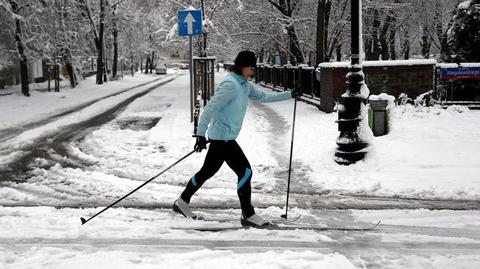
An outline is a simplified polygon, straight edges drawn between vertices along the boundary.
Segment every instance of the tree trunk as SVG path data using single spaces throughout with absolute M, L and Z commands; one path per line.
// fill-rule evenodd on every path
M 381 25 L 381 23 L 378 17 L 379 17 L 378 10 L 374 9 L 373 8 L 372 14 L 373 12 L 372 31 L 370 35 L 365 38 L 365 54 L 366 60 L 378 60 L 380 55 L 380 46 L 378 36 L 379 29 Z
M 108 60 L 106 56 L 107 54 L 106 46 L 105 46 L 103 54 L 104 55 L 103 64 L 104 68 L 103 73 L 103 81 L 106 82 L 107 82 L 107 79 L 109 71 Z
M 378 17 L 379 17 L 378 11 L 376 10 L 374 11 L 373 28 L 373 33 L 372 35 L 373 37 L 371 49 L 372 50 L 371 57 L 369 60 L 378 60 L 380 56 L 380 45 L 378 36 L 378 32 L 381 25 L 381 22 Z
M 396 36 L 396 20 L 394 16 L 392 18 L 391 24 L 389 41 L 390 53 L 390 58 L 391 60 L 395 60 L 397 59 L 395 42 Z
M 63 40 L 60 42 L 60 46 L 62 46 L 61 53 L 67 73 L 69 77 L 70 83 L 71 88 L 75 88 L 78 83 L 73 65 L 73 62 L 71 52 L 68 46 L 68 40 L 66 27 L 65 22 L 68 18 L 68 14 L 66 10 L 67 0 L 63 0 L 63 3 L 59 2 L 58 3 L 57 7 L 60 11 L 60 17 L 61 21 L 60 22 Z
M 403 37 L 402 48 L 403 53 L 405 61 L 406 59 L 407 61 L 410 57 L 410 38 L 409 33 L 407 29 L 404 29 Z
M 145 66 L 145 74 L 148 74 L 149 72 L 150 67 L 151 63 L 150 57 L 147 57 L 146 63 Z
M 207 46 L 207 37 L 206 24 L 203 30 L 202 37 L 201 49 L 198 51 L 200 51 L 200 55 L 201 57 L 205 57 L 207 56 L 206 52 Z M 204 0 L 201 0 L 201 10 L 203 15 L 203 19 L 205 20 L 206 12 L 205 14 L 204 4 Z
M 278 51 L 278 55 L 280 56 L 280 64 L 283 65 L 287 64 L 289 58 L 289 54 L 287 54 L 284 50 L 280 49 L 277 45 L 277 47 L 275 51 L 272 51 L 271 56 L 274 59 L 270 62 L 274 64 L 276 59 L 275 58 L 275 57 Z
M 423 29 L 423 33 L 421 38 L 422 56 L 426 59 L 428 59 L 430 56 L 431 44 L 431 38 L 425 26 Z
M 380 41 L 380 54 L 383 60 L 388 60 L 389 58 L 389 51 L 387 39 L 387 34 L 389 29 L 390 29 L 391 23 L 393 16 L 391 12 L 389 12 L 387 16 L 380 32 L 379 43 Z
M 69 76 L 71 87 L 71 88 L 75 88 L 78 83 L 76 77 L 72 62 L 72 58 L 70 50 L 68 48 L 64 48 L 63 51 L 63 58 L 66 69 Z
M 28 67 L 28 63 L 27 58 L 24 52 L 24 46 L 23 41 L 21 38 L 21 26 L 19 18 L 15 18 L 15 38 L 20 65 L 21 87 L 22 94 L 26 96 L 30 96 L 29 89 Z M 11 9 L 14 14 L 19 15 L 18 5 L 16 1 L 10 0 Z
M 118 59 L 118 36 L 117 17 L 117 10 L 118 6 L 116 3 L 113 7 L 113 17 L 112 21 L 113 33 L 112 31 L 113 39 L 113 48 L 114 52 L 113 57 L 112 76 L 113 80 L 117 79 Z
M 115 79 L 117 78 L 118 60 L 118 32 L 119 31 L 115 30 L 113 32 L 114 45 L 113 43 L 114 49 L 113 61 L 112 72 L 112 78 Z
M 105 5 L 104 0 L 100 0 L 100 15 L 99 34 L 97 40 L 97 53 L 98 51 L 97 60 L 97 66 L 96 83 L 99 84 L 103 84 L 104 67 L 103 58 L 103 35 L 104 29 L 105 9 Z
M 288 28 L 287 26 L 287 31 L 289 38 L 289 49 L 291 53 L 290 56 L 290 61 L 292 65 L 296 65 L 299 63 L 304 63 L 304 58 L 300 48 L 299 41 L 294 28 L 293 26 L 289 26 Z
M 448 43 L 448 39 L 447 32 L 450 28 L 453 23 L 453 17 L 449 22 L 447 27 L 445 31 L 443 25 L 443 14 L 441 10 L 441 4 L 439 0 L 436 4 L 435 25 L 437 37 L 439 41 L 440 57 L 443 61 L 448 61 L 450 57 L 450 48 Z
M 153 70 L 155 67 L 155 51 L 152 51 L 152 56 L 150 66 L 150 73 L 153 74 Z
M 265 48 L 261 47 L 259 55 L 258 54 L 259 63 L 264 63 L 264 55 L 265 51 L 264 53 L 264 49 Z
M 325 45 L 326 41 L 325 36 L 325 0 L 318 0 L 317 12 L 317 16 L 316 47 L 316 55 L 315 66 L 318 66 L 319 63 L 324 62 L 325 56 Z
M 339 43 L 336 47 L 336 61 L 340 62 L 341 60 L 342 62 L 342 45 L 340 44 Z
M 329 58 L 327 54 L 329 31 L 329 25 L 331 10 L 331 0 L 326 0 L 325 5 L 325 13 L 324 18 L 325 16 L 324 36 L 324 44 L 325 54 L 323 60 L 324 61 L 329 61 Z
M 114 52 L 113 57 L 112 74 L 112 78 L 115 79 L 117 78 L 118 60 L 118 31 L 115 24 L 113 32 L 113 48 Z

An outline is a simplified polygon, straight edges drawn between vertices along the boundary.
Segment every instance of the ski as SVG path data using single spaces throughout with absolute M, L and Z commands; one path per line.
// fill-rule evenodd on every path
M 272 219 L 271 218 L 270 223 L 275 225 L 282 224 L 293 224 L 298 221 L 301 217 L 301 215 L 296 215 L 287 219 L 281 218 L 276 219 Z M 206 217 L 198 214 L 195 220 L 200 221 L 212 222 L 225 223 L 231 223 L 235 221 L 237 220 L 235 220 L 226 218 L 224 219 L 218 219 Z
M 233 230 L 245 230 L 252 229 L 275 230 L 302 230 L 325 231 L 368 231 L 374 229 L 380 225 L 381 221 L 376 222 L 378 223 L 368 226 L 329 226 L 307 225 L 293 225 L 273 224 L 263 227 L 256 227 L 235 225 L 223 226 L 203 226 L 181 227 L 173 227 L 170 229 L 183 230 L 191 230 L 205 232 L 217 232 Z
M 282 219 L 276 219 L 269 221 L 273 224 L 292 224 L 298 221 L 301 217 L 301 215 L 296 215 L 296 216 L 288 218 L 289 219 L 280 218 Z

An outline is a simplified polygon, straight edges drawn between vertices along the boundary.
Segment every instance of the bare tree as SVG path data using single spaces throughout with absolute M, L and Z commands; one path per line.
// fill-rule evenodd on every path
M 293 18 L 293 14 L 297 7 L 299 1 L 283 0 L 268 0 L 271 4 L 281 12 L 289 21 L 286 26 L 287 33 L 289 40 L 289 49 L 291 53 L 290 62 L 293 64 L 300 63 L 304 63 L 304 57 L 300 48 L 299 40 L 296 33 L 292 18 Z
M 317 13 L 317 18 L 316 41 L 316 55 L 315 66 L 322 62 L 326 61 L 326 44 L 328 36 L 328 22 L 330 13 L 331 3 L 329 0 L 318 0 Z
M 88 0 L 80 0 L 82 7 L 84 11 L 84 16 L 86 16 L 90 26 L 90 30 L 94 39 L 95 46 L 97 51 L 97 57 L 96 84 L 103 84 L 104 80 L 105 65 L 104 62 L 104 47 L 103 42 L 104 38 L 105 16 L 105 0 L 99 0 L 99 16 L 98 31 L 97 26 L 94 20 L 94 15 Z
M 5 8 L 10 8 L 7 11 L 11 13 L 14 20 L 15 29 L 14 34 L 18 56 L 20 66 L 21 88 L 22 93 L 26 96 L 30 96 L 29 89 L 28 64 L 27 57 L 25 53 L 25 49 L 24 41 L 22 37 L 22 34 L 21 17 L 22 19 L 21 10 L 23 7 L 19 6 L 18 2 L 15 0 L 9 0 L 9 6 L 5 5 L 1 5 Z

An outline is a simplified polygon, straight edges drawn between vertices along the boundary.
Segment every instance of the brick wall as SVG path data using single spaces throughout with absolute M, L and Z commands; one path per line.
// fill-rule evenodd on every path
M 417 60 L 411 62 L 407 61 L 400 61 L 392 62 L 388 61 L 378 62 L 364 62 L 363 70 L 365 74 L 365 80 L 370 90 L 370 94 L 374 94 L 387 93 L 396 97 L 405 92 L 409 97 L 413 98 L 434 88 L 434 74 L 435 62 L 432 60 L 427 60 L 423 63 Z M 345 77 L 348 72 L 348 64 L 343 63 L 337 64 L 328 63 L 320 65 L 321 70 L 320 93 L 320 109 L 327 112 L 332 112 L 335 104 L 346 90 L 347 87 Z M 380 63 L 384 63 L 383 67 Z

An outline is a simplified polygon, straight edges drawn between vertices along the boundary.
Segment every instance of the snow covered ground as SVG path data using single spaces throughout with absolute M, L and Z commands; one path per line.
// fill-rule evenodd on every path
M 405 106 L 395 108 L 392 112 L 393 123 L 391 134 L 373 139 L 366 160 L 350 166 L 339 166 L 333 160 L 336 139 L 338 135 L 335 122 L 336 113 L 326 114 L 305 103 L 299 103 L 298 108 L 292 182 L 292 190 L 301 193 L 311 194 L 328 193 L 411 198 L 476 200 L 480 199 L 480 140 L 480 112 L 469 110 L 463 107 L 452 107 L 448 109 Z M 56 191 L 60 204 L 74 200 L 68 193 L 58 192 L 63 189 L 67 180 L 69 192 L 80 192 L 95 195 L 102 193 L 107 200 L 129 189 L 140 181 L 147 179 L 191 150 L 193 143 L 188 103 L 188 79 L 181 77 L 131 104 L 117 119 L 86 135 L 84 139 L 70 143 L 68 150 L 70 155 L 90 165 L 89 169 L 75 169 L 49 165 L 39 158 L 32 181 L 13 185 L 13 189 L 22 189 L 43 191 L 47 186 Z M 272 104 L 251 104 L 238 140 L 254 169 L 253 185 L 258 203 L 275 204 L 276 195 L 269 197 L 268 193 L 284 192 L 288 163 L 293 103 L 286 101 Z M 142 203 L 169 203 L 183 187 L 186 180 L 200 168 L 206 151 L 183 162 L 160 178 L 134 199 Z M 37 136 L 44 136 L 65 126 L 100 112 L 133 94 L 129 92 L 104 100 L 77 113 L 43 126 L 28 130 L 3 143 L 0 150 L 11 150 L 7 158 L 3 156 L 3 164 L 12 160 L 12 155 L 19 153 L 10 149 L 23 146 Z M 225 165 L 216 176 L 201 190 L 196 202 L 203 205 L 212 203 L 212 199 L 231 201 L 232 206 L 236 206 L 235 174 Z M 42 204 L 42 198 L 26 192 L 21 195 L 5 195 L 6 189 L 0 191 L 3 205 L 14 203 L 19 200 Z M 17 105 L 6 106 L 2 106 L 1 119 L 21 117 Z M 144 130 L 135 129 L 142 122 L 157 122 L 153 128 Z M 94 188 L 85 188 L 94 178 L 96 183 Z M 35 105 L 31 103 L 28 110 L 36 111 Z M 158 196 L 158 189 L 167 190 L 164 194 Z M 98 201 L 99 197 L 89 197 L 94 201 Z M 53 197 L 47 197 L 48 205 Z M 9 99 L 8 104 L 17 102 Z M 14 126 L 13 119 L 8 127 Z M 21 101 L 26 98 L 18 96 Z
M 155 210 L 114 208 L 84 226 L 80 226 L 79 216 L 92 215 L 97 209 L 57 209 L 50 207 L 2 207 L 0 211 L 0 264 L 2 268 L 226 268 L 335 268 L 477 268 L 480 263 L 480 214 L 465 211 L 391 210 L 384 211 L 328 210 L 309 210 L 293 209 L 291 214 L 302 214 L 302 221 L 335 222 L 367 222 L 381 218 L 385 223 L 376 230 L 365 232 L 319 232 L 298 230 L 289 231 L 245 230 L 214 233 L 177 230 L 171 228 L 202 225 L 201 221 L 187 220 L 168 210 Z M 233 223 L 238 218 L 239 210 L 204 210 L 204 217 L 231 219 Z M 278 208 L 272 207 L 260 210 L 263 215 L 277 218 L 282 211 Z
M 360 234 L 338 232 L 288 231 L 233 231 L 221 233 L 205 233 L 174 230 L 170 228 L 193 224 L 166 209 L 181 192 L 186 182 L 201 166 L 206 152 L 196 153 L 121 203 L 128 208 L 111 209 L 82 227 L 78 217 L 88 217 L 151 177 L 190 151 L 193 145 L 188 96 L 188 75 L 185 74 L 133 102 L 113 120 L 93 130 L 87 130 L 65 146 L 69 157 L 76 165 L 63 166 L 49 158 L 37 158 L 32 163 L 28 180 L 11 179 L 0 184 L 0 265 L 7 268 L 133 268 L 202 268 L 206 267 L 253 268 L 471 268 L 480 266 L 480 214 L 476 211 L 389 210 L 385 211 L 337 210 L 314 209 L 319 201 L 337 196 L 382 197 L 479 201 L 480 195 L 480 139 L 480 112 L 456 106 L 448 109 L 405 106 L 393 108 L 392 132 L 386 136 L 374 138 L 365 161 L 349 166 L 339 166 L 333 160 L 337 135 L 336 114 L 326 114 L 305 103 L 298 103 L 291 195 L 292 214 L 301 214 L 303 223 L 330 225 L 384 222 L 378 230 Z M 261 214 L 269 218 L 278 217 L 284 209 L 293 101 L 264 104 L 251 103 L 238 141 L 253 167 L 253 202 Z M 153 76 L 138 76 L 130 81 L 109 82 L 100 90 L 92 85 L 57 93 L 34 93 L 31 100 L 18 95 L 0 97 L 0 131 L 15 129 L 136 84 L 152 81 Z M 29 141 L 36 141 L 76 122 L 100 113 L 133 95 L 132 90 L 92 104 L 86 108 L 10 137 L 0 145 L 0 166 L 7 167 L 9 163 L 24 155 L 22 147 Z M 239 216 L 235 174 L 225 166 L 192 198 L 192 208 L 207 217 L 228 219 L 237 224 Z M 217 73 L 216 83 L 227 73 Z M 138 92 L 147 89 L 150 84 L 134 90 Z

